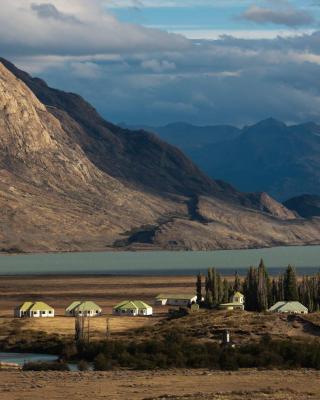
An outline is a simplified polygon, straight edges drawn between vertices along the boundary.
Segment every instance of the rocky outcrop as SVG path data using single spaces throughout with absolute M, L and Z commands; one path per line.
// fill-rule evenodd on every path
M 62 92 L 49 88 L 43 81 L 32 78 L 9 63 L 0 64 L 0 251 L 69 251 L 121 249 L 200 249 L 260 247 L 282 244 L 303 244 L 320 242 L 320 224 L 316 221 L 307 221 L 296 218 L 294 214 L 265 194 L 243 194 L 224 182 L 211 180 L 206 176 L 178 150 L 146 132 L 125 130 L 103 120 L 92 107 L 77 95 Z

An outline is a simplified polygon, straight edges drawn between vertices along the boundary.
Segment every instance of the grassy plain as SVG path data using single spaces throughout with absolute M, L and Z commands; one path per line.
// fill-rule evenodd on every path
M 204 311 L 175 320 L 168 321 L 166 317 L 168 307 L 154 307 L 155 315 L 151 317 L 115 317 L 111 315 L 112 307 L 119 302 L 125 299 L 141 299 L 153 305 L 155 296 L 160 293 L 193 293 L 195 289 L 195 278 L 188 276 L 157 277 L 107 276 L 30 276 L 26 277 L 0 277 L 0 335 L 2 339 L 10 333 L 16 333 L 38 331 L 65 336 L 73 336 L 75 323 L 74 318 L 64 317 L 64 308 L 75 299 L 83 300 L 88 299 L 96 301 L 103 309 L 103 316 L 90 319 L 90 329 L 92 338 L 102 338 L 106 337 L 107 318 L 111 334 L 115 337 L 145 338 L 163 336 L 169 329 L 177 329 L 196 340 L 220 340 L 222 330 L 229 329 L 234 341 L 240 343 L 258 339 L 264 334 L 269 333 L 275 338 L 286 338 L 291 337 L 315 339 L 320 337 L 320 314 L 311 314 L 305 318 L 288 318 L 282 315 L 241 312 L 211 311 Z M 14 306 L 28 299 L 35 300 L 42 300 L 55 307 L 56 318 L 34 319 L 18 319 L 12 318 Z
M 235 372 L 228 372 L 201 370 L 171 370 L 169 371 L 148 371 L 144 372 L 134 371 L 122 371 L 74 373 L 52 372 L 0 372 L 0 400 L 58 400 L 64 399 L 79 400 L 91 398 L 97 400 L 103 399 L 108 400 L 320 400 L 320 372 L 307 370 L 293 371 L 271 371 L 243 370 Z

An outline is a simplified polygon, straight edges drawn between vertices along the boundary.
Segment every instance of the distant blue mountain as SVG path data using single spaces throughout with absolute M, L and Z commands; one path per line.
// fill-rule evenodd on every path
M 265 191 L 280 201 L 307 193 L 320 195 L 320 126 L 312 122 L 298 125 L 289 126 L 282 122 L 269 118 L 254 125 L 239 129 L 232 126 L 224 125 L 199 127 L 183 123 L 177 123 L 155 128 L 145 127 L 146 129 L 156 132 L 161 138 L 183 150 L 198 166 L 212 178 L 228 181 L 243 191 L 249 192 L 256 191 Z

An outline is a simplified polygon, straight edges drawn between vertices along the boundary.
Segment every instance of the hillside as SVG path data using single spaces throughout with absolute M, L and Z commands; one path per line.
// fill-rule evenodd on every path
M 265 194 L 243 194 L 224 182 L 210 179 L 176 148 L 143 131 L 132 131 L 123 129 L 103 120 L 92 107 L 79 96 L 49 88 L 42 80 L 32 78 L 3 59 L 0 68 L 0 248 L 4 251 L 55 251 L 100 250 L 115 248 L 186 249 L 241 248 L 289 244 L 319 243 L 320 224 L 318 220 L 307 221 L 296 219 L 295 214 Z
M 310 218 L 316 216 L 320 216 L 320 196 L 314 195 L 303 195 L 288 200 L 284 202 L 284 206 L 293 211 L 297 212 L 298 215 L 305 218 Z
M 183 144 L 178 144 L 194 162 L 210 176 L 225 180 L 246 192 L 257 191 L 265 191 L 279 200 L 283 200 L 306 193 L 320 195 L 320 126 L 312 123 L 290 126 L 273 119 L 269 119 L 243 129 L 235 137 L 223 139 L 225 135 L 220 134 L 220 139 L 202 146 L 200 141 L 200 145 L 196 148 L 197 136 L 193 138 L 193 148 Z M 219 136 L 220 128 L 212 128 L 212 137 Z

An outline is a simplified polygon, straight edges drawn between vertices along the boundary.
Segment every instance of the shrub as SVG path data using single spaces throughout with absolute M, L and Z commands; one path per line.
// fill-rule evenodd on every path
M 110 360 L 102 353 L 99 353 L 95 359 L 94 362 L 94 369 L 97 371 L 104 371 L 111 370 L 112 368 L 112 364 Z
M 23 370 L 26 371 L 70 371 L 69 367 L 66 363 L 55 361 L 57 362 L 28 362 L 23 365 Z
M 88 371 L 90 367 L 89 366 L 88 362 L 84 360 L 80 360 L 77 365 L 78 366 L 78 370 L 81 371 Z

